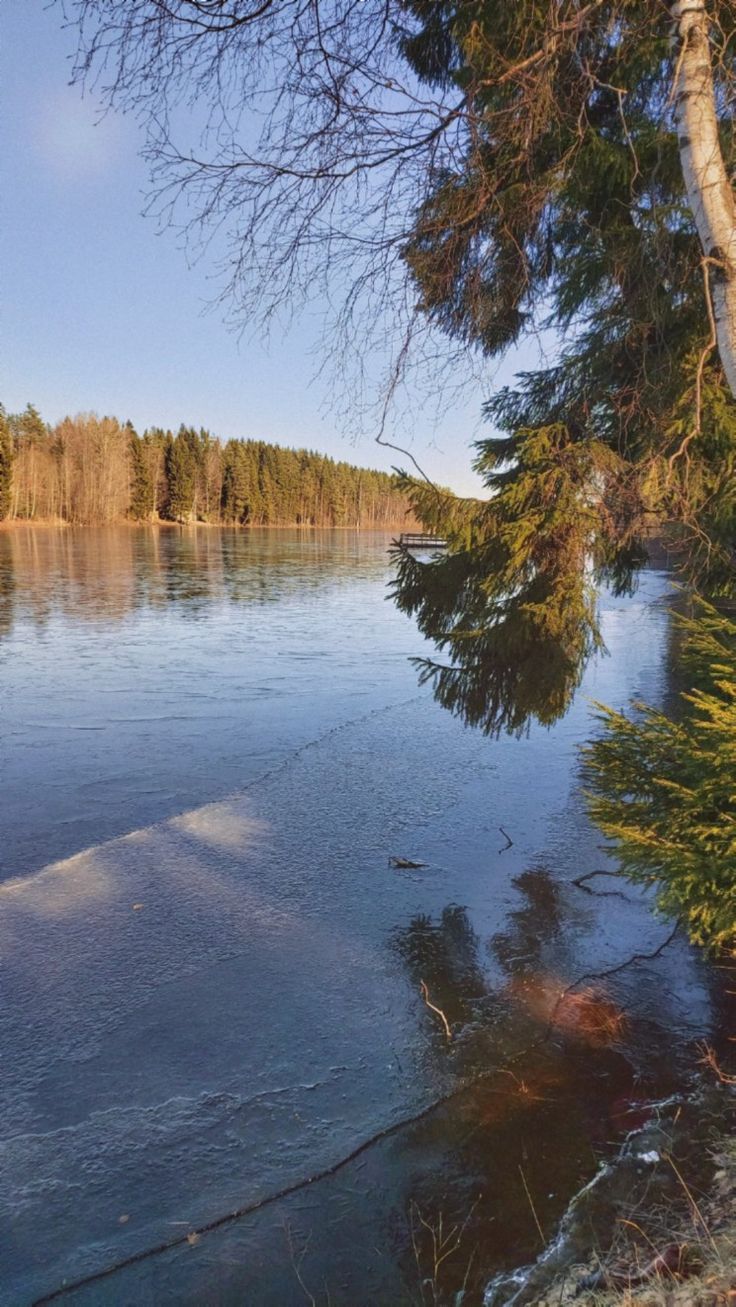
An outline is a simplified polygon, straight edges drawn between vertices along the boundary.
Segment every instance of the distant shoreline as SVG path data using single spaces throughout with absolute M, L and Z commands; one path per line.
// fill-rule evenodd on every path
M 207 522 L 180 523 L 162 520 L 148 522 L 123 519 L 108 522 L 72 523 L 59 519 L 13 519 L 0 522 L 0 532 L 12 532 L 20 529 L 61 530 L 119 529 L 123 528 L 190 531 L 204 529 L 228 530 L 236 532 L 294 530 L 307 532 L 328 531 L 381 534 L 385 535 L 404 530 L 410 530 L 418 525 L 413 518 L 376 526 L 338 525 L 295 523 L 242 524 Z

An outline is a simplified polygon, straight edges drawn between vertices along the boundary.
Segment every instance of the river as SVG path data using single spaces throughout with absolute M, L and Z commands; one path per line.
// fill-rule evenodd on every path
M 657 701 L 668 687 L 668 578 L 649 570 L 633 600 L 603 599 L 603 628 L 610 654 L 592 666 L 567 718 L 524 738 L 489 740 L 446 714 L 418 684 L 409 657 L 425 651 L 417 631 L 386 599 L 388 538 L 355 532 L 20 528 L 0 534 L 0 970 L 0 1170 L 0 1301 L 10 1307 L 55 1300 L 76 1304 L 200 1304 L 355 1307 L 449 1301 L 465 1285 L 465 1304 L 477 1302 L 491 1273 L 535 1257 L 573 1193 L 617 1146 L 643 1101 L 685 1084 L 697 1057 L 696 1042 L 718 1028 L 721 997 L 716 976 L 680 938 L 601 980 L 581 980 L 657 950 L 671 932 L 642 894 L 604 875 L 576 886 L 575 878 L 614 866 L 581 810 L 577 749 L 592 729 L 590 697 L 620 707 L 634 695 Z M 574 983 L 573 1000 L 556 1007 L 561 990 Z M 426 864 L 400 870 L 391 857 Z

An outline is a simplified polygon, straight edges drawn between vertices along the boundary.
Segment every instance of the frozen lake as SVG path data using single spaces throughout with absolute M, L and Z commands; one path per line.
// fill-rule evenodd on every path
M 633 601 L 604 600 L 604 632 L 612 656 L 596 664 L 565 721 L 520 740 L 489 741 L 442 712 L 407 660 L 423 646 L 411 623 L 386 602 L 387 538 L 338 532 L 141 529 L 0 532 L 0 765 L 1 771 L 0 1006 L 0 1303 L 14 1306 L 56 1300 L 79 1304 L 327 1304 L 344 1307 L 424 1302 L 424 1222 L 469 1222 L 443 1272 L 454 1292 L 466 1276 L 470 1303 L 492 1271 L 536 1255 L 539 1241 L 519 1169 L 549 1236 L 569 1197 L 622 1135 L 632 1102 L 677 1087 L 697 1057 L 693 1042 L 718 1024 L 715 978 L 681 942 L 611 978 L 604 995 L 627 1014 L 614 1040 L 548 1027 L 550 993 L 660 945 L 670 930 L 633 891 L 601 898 L 580 890 L 572 878 L 611 866 L 583 815 L 577 790 L 577 747 L 591 729 L 587 695 L 621 706 L 632 696 L 661 698 L 667 676 L 667 578 L 649 571 Z M 421 983 L 451 1024 L 451 1040 L 422 998 Z M 427 863 L 419 870 L 395 870 L 392 855 Z

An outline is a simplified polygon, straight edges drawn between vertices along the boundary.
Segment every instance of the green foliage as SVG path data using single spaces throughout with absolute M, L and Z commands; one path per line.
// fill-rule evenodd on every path
M 632 584 L 651 529 L 666 530 L 687 581 L 721 597 L 736 595 L 736 409 L 712 344 L 700 244 L 684 190 L 670 96 L 673 72 L 668 7 L 645 0 L 608 0 L 576 10 L 539 1 L 413 1 L 417 25 L 404 49 L 419 76 L 432 83 L 456 83 L 474 103 L 475 132 L 452 170 L 439 171 L 403 251 L 424 311 L 442 330 L 491 357 L 502 354 L 540 321 L 563 337 L 558 356 L 494 395 L 485 412 L 502 435 L 480 443 L 477 463 L 491 496 L 486 504 L 455 501 L 413 481 L 406 484 L 416 513 L 429 530 L 447 535 L 451 553 L 428 565 L 398 554 L 397 601 L 452 658 L 449 666 L 421 663 L 441 703 L 487 729 L 521 730 L 533 717 L 547 723 L 565 711 L 589 655 L 599 647 L 594 588 L 603 581 L 620 590 Z M 656 887 L 661 910 L 681 915 L 693 940 L 714 946 L 736 936 L 736 626 L 710 609 L 687 629 L 683 658 L 690 685 L 679 721 L 640 705 L 634 718 L 602 709 L 605 732 L 586 754 L 592 816 L 613 841 L 628 876 Z M 723 89 L 735 75 L 734 6 L 712 0 L 718 78 Z M 718 98 L 726 165 L 736 168 L 736 141 L 725 91 Z
M 14 453 L 11 433 L 4 409 L 0 405 L 0 521 L 8 517 L 11 509 Z
M 685 577 L 711 596 L 736 594 L 736 404 L 727 389 L 710 335 L 700 244 L 685 193 L 670 95 L 673 71 L 667 6 L 647 0 L 610 0 L 578 8 L 512 0 L 412 0 L 403 50 L 420 79 L 463 92 L 474 124 L 450 166 L 438 169 L 403 250 L 422 310 L 442 331 L 491 357 L 500 356 L 536 325 L 554 327 L 561 341 L 555 361 L 523 374 L 493 397 L 485 412 L 500 434 L 478 444 L 478 464 L 494 501 L 488 505 L 452 504 L 415 483 L 407 484 L 415 510 L 428 529 L 447 533 L 453 556 L 427 568 L 399 558 L 397 599 L 454 656 L 451 668 L 430 672 L 442 701 L 476 721 L 518 729 L 531 716 L 547 722 L 563 711 L 591 651 L 599 647 L 590 581 L 632 585 L 651 529 L 665 529 L 675 543 Z M 563 467 L 530 478 L 529 450 L 552 430 L 569 470 L 573 447 L 581 450 L 574 481 L 586 521 L 576 528 L 574 501 L 563 487 L 555 509 Z M 713 0 L 718 49 L 717 80 L 735 74 L 734 6 Z M 725 95 L 718 99 L 727 167 L 736 169 L 736 138 Z M 532 642 L 542 641 L 536 667 Z M 473 528 L 455 531 L 459 519 Z
M 35 513 L 38 500 L 36 490 L 35 472 L 38 459 L 46 447 L 50 447 L 49 432 L 40 415 L 33 405 L 29 403 L 21 414 L 7 414 L 7 421 L 12 438 L 15 492 L 14 497 L 16 515 L 30 519 Z M 21 467 L 23 463 L 29 464 L 33 473 L 24 485 L 21 476 Z
M 682 694 L 679 721 L 642 704 L 634 705 L 636 712 L 632 717 L 599 706 L 603 735 L 586 749 L 585 770 L 590 787 L 589 808 L 593 819 L 613 842 L 623 870 L 631 879 L 656 888 L 661 911 L 681 916 L 694 942 L 709 946 L 727 945 L 736 939 L 736 623 L 705 604 L 697 620 L 680 619 L 685 631 L 683 662 L 692 688 Z
M 251 469 L 243 442 L 232 440 L 225 447 L 223 458 L 223 471 L 221 497 L 221 509 L 223 521 L 230 524 L 240 524 L 248 522 L 254 512 L 254 489 Z
M 141 521 L 151 520 L 154 512 L 154 485 L 150 467 L 145 455 L 145 449 L 143 443 L 131 424 L 127 424 L 130 434 L 129 448 L 131 471 L 130 498 L 130 515 L 134 520 Z
M 230 440 L 224 445 L 208 431 L 182 426 L 176 436 L 160 428 L 147 429 L 141 439 L 129 422 L 123 428 L 112 419 L 99 420 L 89 415 L 48 428 L 31 405 L 22 414 L 6 416 L 0 407 L 0 518 L 13 468 L 15 514 L 29 520 L 46 518 L 90 522 L 124 515 L 138 521 L 222 522 L 228 525 L 350 527 L 389 529 L 403 524 L 410 507 L 395 475 L 356 467 L 307 450 L 294 450 L 254 440 Z M 120 435 L 120 450 L 116 435 L 108 447 L 103 440 L 103 426 Z M 87 495 L 83 512 L 77 503 L 82 481 Z M 84 476 L 75 476 L 74 468 L 84 468 Z
M 223 452 L 221 507 L 222 521 L 234 524 L 267 525 L 291 524 L 300 525 L 381 527 L 401 523 L 408 510 L 408 504 L 395 476 L 360 468 L 305 450 L 290 450 L 258 441 L 232 441 L 225 445 Z
M 10 415 L 9 420 L 16 445 L 30 447 L 42 445 L 46 439 L 48 434 L 47 428 L 37 409 L 30 402 L 22 413 L 15 415 Z
M 196 484 L 196 457 L 188 430 L 182 427 L 177 436 L 168 443 L 165 455 L 165 469 L 167 484 L 167 496 L 163 514 L 168 520 L 183 523 L 193 520 Z

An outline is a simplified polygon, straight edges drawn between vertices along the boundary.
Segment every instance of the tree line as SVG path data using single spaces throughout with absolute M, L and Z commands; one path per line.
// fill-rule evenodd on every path
M 212 523 L 228 525 L 387 528 L 405 524 L 409 504 L 393 474 L 357 467 L 308 450 L 286 448 L 258 440 L 220 440 L 206 430 L 181 425 L 177 433 L 152 427 L 139 436 L 131 423 L 92 414 L 69 417 L 50 427 L 30 403 L 21 414 L 7 414 L 0 409 L 0 520 L 57 521 L 86 525 L 110 523 L 126 519 L 142 522 Z

